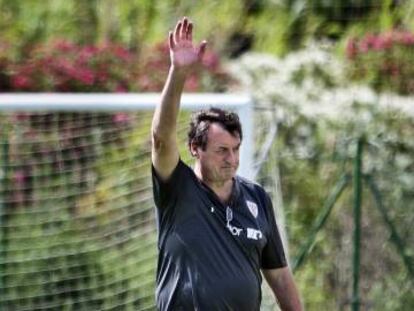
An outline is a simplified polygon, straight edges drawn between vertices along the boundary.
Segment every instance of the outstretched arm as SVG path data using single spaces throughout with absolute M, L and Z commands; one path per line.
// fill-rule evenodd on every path
M 179 157 L 177 143 L 176 130 L 177 118 L 179 110 L 181 96 L 187 75 L 200 63 L 206 47 L 206 42 L 204 41 L 197 47 L 193 46 L 192 38 L 193 24 L 185 17 L 177 22 L 174 32 L 170 31 L 168 38 L 171 64 L 167 79 L 161 95 L 161 100 L 154 113 L 152 124 L 152 162 L 157 173 L 162 180 L 167 180 L 171 175 L 178 162 Z
M 288 266 L 283 268 L 262 270 L 266 280 L 271 288 L 282 311 L 302 311 L 304 310 L 301 304 L 299 294 L 294 282 L 293 277 Z

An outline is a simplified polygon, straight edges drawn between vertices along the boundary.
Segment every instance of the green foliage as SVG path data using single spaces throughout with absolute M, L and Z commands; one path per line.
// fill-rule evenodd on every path
M 156 259 L 157 253 L 149 157 L 151 112 L 141 112 L 130 114 L 121 112 L 116 114 L 94 113 L 24 113 L 1 116 L 3 126 L 8 128 L 7 137 L 11 149 L 7 154 L 9 170 L 1 192 L 4 205 L 2 231 L 4 263 L 2 263 L 2 307 L 8 310 L 43 310 L 47 307 L 53 310 L 134 310 L 154 308 L 154 294 Z M 185 143 L 186 133 L 185 128 L 179 128 L 179 135 L 182 158 L 187 161 L 190 157 Z M 182 112 L 179 124 L 186 123 L 190 114 Z
M 3 211 L 2 224 L 3 254 L 2 269 L 2 307 L 8 310 L 43 310 L 47 307 L 53 310 L 102 310 L 107 309 L 134 310 L 152 306 L 156 258 L 156 238 L 153 225 L 153 217 L 149 171 L 149 160 L 138 166 L 143 157 L 147 159 L 149 144 L 148 136 L 149 124 L 144 122 L 135 128 L 131 127 L 131 116 L 124 114 L 72 114 L 68 113 L 52 114 L 33 113 L 12 115 L 2 120 L 4 125 L 9 124 L 8 136 L 10 151 L 7 155 L 10 168 L 2 188 Z M 78 133 L 82 127 L 82 136 Z
M 399 97 L 387 98 L 388 110 L 382 103 L 381 97 L 370 90 L 349 85 L 344 76 L 343 68 L 333 56 L 317 45 L 312 45 L 306 50 L 290 54 L 283 59 L 278 59 L 262 54 L 248 54 L 233 63 L 230 67 L 233 74 L 239 78 L 242 86 L 251 91 L 256 101 L 261 103 L 260 115 L 273 113 L 273 121 L 278 123 L 278 137 L 275 149 L 280 169 L 282 191 L 286 217 L 286 225 L 291 243 L 290 254 L 294 257 L 309 235 L 310 229 L 339 177 L 344 172 L 352 173 L 352 162 L 355 156 L 356 139 L 362 135 L 367 139 L 363 162 L 363 172 L 373 177 L 380 189 L 382 201 L 406 248 L 406 252 L 412 263 L 413 228 L 411 224 L 414 219 L 412 199 L 414 159 L 410 155 L 414 153 L 412 137 L 414 135 L 412 101 L 408 98 Z M 324 228 L 319 233 L 304 264 L 295 274 L 301 289 L 307 310 L 336 310 L 349 305 L 352 279 L 352 188 L 347 188 L 335 206 Z M 389 236 L 389 229 L 380 216 L 368 187 L 364 185 L 363 204 L 362 253 L 361 270 L 361 294 L 364 303 L 377 303 L 378 287 L 382 290 L 383 301 L 390 301 L 378 307 L 382 310 L 392 310 L 405 304 L 405 308 L 412 309 L 412 292 L 404 290 L 395 296 L 393 288 L 397 288 L 402 281 L 410 288 L 410 277 L 401 257 Z M 401 111 L 404 106 L 407 112 Z
M 396 273 L 394 276 L 395 279 L 394 282 L 386 282 L 385 284 L 381 283 L 374 284 L 371 290 L 372 295 L 371 302 L 373 309 L 387 310 L 392 311 L 401 311 L 410 310 L 414 305 L 414 295 L 412 292 L 412 283 L 406 281 L 407 277 L 404 273 Z M 391 293 L 388 295 L 384 295 L 384 293 Z M 393 299 L 389 299 L 390 296 L 395 298 Z
M 29 213 L 10 217 L 8 225 L 16 227 L 9 239 L 6 261 L 11 263 L 6 264 L 3 271 L 5 275 L 2 298 L 4 309 L 13 310 L 21 308 L 28 308 L 32 310 L 41 310 L 48 303 L 56 309 L 65 305 L 74 309 L 84 310 L 99 309 L 102 304 L 102 299 L 98 298 L 97 294 L 92 288 L 103 281 L 102 268 L 98 263 L 99 251 L 88 251 L 81 247 L 72 247 L 81 240 L 74 228 L 58 224 L 51 228 L 44 228 L 40 226 L 31 225 L 35 219 Z M 93 299 L 88 301 L 74 303 L 83 295 L 82 291 L 89 294 Z M 50 234 L 54 232 L 53 239 L 46 239 L 41 237 L 46 233 Z
M 120 250 L 108 249 L 104 239 L 93 239 L 94 233 L 70 220 L 52 226 L 32 225 L 37 220 L 27 213 L 10 218 L 8 224 L 16 227 L 8 241 L 6 262 L 10 262 L 3 266 L 4 282 L 2 292 L 2 306 L 7 310 L 43 310 L 47 307 L 52 310 L 99 310 L 115 308 L 122 310 L 135 310 L 153 302 L 152 292 L 148 293 L 148 288 L 153 288 L 154 283 L 153 278 L 155 271 L 155 236 L 139 237 L 124 244 Z M 49 207 L 51 217 L 59 217 L 53 209 Z M 135 251 L 139 249 L 151 250 L 144 253 Z
M 165 39 L 168 29 L 172 28 L 177 19 L 185 14 L 195 21 L 197 29 L 196 39 L 207 38 L 212 47 L 229 55 L 236 55 L 252 47 L 256 50 L 284 54 L 293 49 L 299 49 L 311 38 L 339 38 L 357 22 L 366 30 L 368 25 L 382 25 L 382 29 L 402 22 L 410 24 L 410 18 L 405 6 L 410 9 L 409 1 L 395 3 L 389 0 L 376 1 L 368 0 L 361 1 L 351 0 L 332 1 L 290 0 L 272 1 L 266 0 L 232 1 L 207 1 L 195 2 L 190 0 L 157 2 L 148 0 L 120 1 L 105 0 L 79 1 L 50 0 L 41 2 L 32 0 L 18 0 L 14 1 L 2 0 L 0 4 L 0 32 L 3 41 L 12 42 L 17 55 L 23 56 L 27 47 L 40 42 L 47 42 L 53 39 L 63 39 L 82 44 L 101 44 L 107 42 L 114 42 L 136 52 L 141 52 L 150 45 Z M 215 17 L 212 25 L 210 15 Z

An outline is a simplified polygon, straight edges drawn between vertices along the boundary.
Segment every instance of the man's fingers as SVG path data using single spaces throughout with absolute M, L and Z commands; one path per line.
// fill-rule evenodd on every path
M 201 61 L 205 53 L 207 42 L 206 40 L 203 40 L 200 45 L 198 51 L 198 57 L 200 60 Z
M 180 34 L 182 27 L 182 23 L 180 20 L 176 25 L 174 32 L 174 42 L 176 45 L 179 41 L 180 43 Z
M 187 32 L 188 24 L 188 20 L 185 16 L 182 21 L 182 26 L 180 34 L 180 38 L 183 40 L 185 40 L 187 36 Z
M 170 49 L 174 49 L 179 44 L 183 41 L 189 41 L 190 44 L 192 44 L 193 28 L 193 24 L 186 16 L 182 20 L 178 21 L 173 32 L 169 31 L 169 45 Z M 207 43 L 206 40 L 202 41 L 197 49 L 197 55 L 200 60 L 203 56 L 206 48 Z
M 175 44 L 173 35 L 172 31 L 169 31 L 169 41 L 168 39 L 169 45 L 169 47 L 172 51 L 175 47 Z
M 186 33 L 186 39 L 190 41 L 192 41 L 192 37 L 193 23 L 189 22 Z

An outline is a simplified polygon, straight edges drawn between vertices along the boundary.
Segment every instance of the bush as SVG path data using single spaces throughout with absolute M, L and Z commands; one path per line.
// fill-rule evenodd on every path
M 140 92 L 157 92 L 161 90 L 167 74 L 169 65 L 169 52 L 166 44 L 159 44 L 146 50 L 142 55 L 130 51 L 119 45 L 114 44 L 96 45 L 80 45 L 60 40 L 28 49 L 25 59 L 12 61 L 10 46 L 0 43 L 0 91 L 7 92 Z M 210 49 L 205 56 L 202 73 L 198 72 L 190 76 L 185 91 L 209 91 L 213 92 L 224 91 L 230 80 L 228 75 L 222 70 L 218 55 Z
M 153 302 L 153 291 L 156 260 L 155 259 L 155 236 L 132 239 L 122 248 L 108 248 L 104 239 L 91 241 L 83 228 L 73 222 L 47 229 L 38 224 L 33 225 L 33 215 L 28 214 L 15 217 L 10 224 L 16 226 L 13 235 L 30 237 L 30 241 L 19 238 L 10 239 L 8 246 L 8 264 L 4 265 L 3 276 L 2 307 L 6 310 L 26 310 L 41 311 L 46 309 L 51 310 L 138 310 Z M 53 232 L 53 237 L 45 238 L 44 234 Z M 138 250 L 131 253 L 131 249 Z M 24 221 L 27 225 L 21 226 Z M 57 214 L 52 211 L 50 215 Z M 146 251 L 142 252 L 143 247 Z
M 361 38 L 352 38 L 348 40 L 346 52 L 350 64 L 348 74 L 352 80 L 366 82 L 377 91 L 392 91 L 401 94 L 414 94 L 414 69 L 413 65 L 414 61 L 414 33 L 408 31 L 398 30 L 394 30 L 388 32 L 376 34 L 367 34 Z
M 103 91 L 120 92 L 133 89 L 137 73 L 136 62 L 133 54 L 120 46 L 110 44 L 103 46 L 95 46 L 91 45 L 83 46 L 77 45 L 67 41 L 56 41 L 49 44 L 36 47 L 29 51 L 27 57 L 20 62 L 10 64 L 8 73 L 10 80 L 10 89 L 4 91 L 19 91 L 28 92 L 45 91 L 68 92 L 92 92 Z
M 133 122 L 135 116 L 120 114 L 64 113 L 60 114 L 40 113 L 17 114 L 2 120 L 5 127 L 9 129 L 9 153 L 0 155 L 7 158 L 8 166 L 6 178 L 3 182 L 4 199 L 2 231 L 5 257 L 3 285 L 4 298 L 2 304 L 3 308 L 9 310 L 105 310 L 136 310 L 153 304 L 153 294 L 156 259 L 156 237 L 153 223 L 150 178 L 150 163 L 141 157 L 148 154 L 148 135 L 142 135 L 143 127 L 148 131 L 148 122 Z
M 280 182 L 290 246 L 290 254 L 296 255 L 311 231 L 312 226 L 339 177 L 345 171 L 352 174 L 352 161 L 355 156 L 355 142 L 357 137 L 364 136 L 367 142 L 364 151 L 363 172 L 374 177 L 382 196 L 382 202 L 405 245 L 407 254 L 411 255 L 413 242 L 412 225 L 414 215 L 412 211 L 414 159 L 410 155 L 414 153 L 412 97 L 381 95 L 366 87 L 351 85 L 343 78 L 343 65 L 327 50 L 318 45 L 313 45 L 306 50 L 295 52 L 281 59 L 262 54 L 247 54 L 230 64 L 234 75 L 239 78 L 242 86 L 251 92 L 255 102 L 262 104 L 256 112 L 255 120 L 260 120 L 256 129 L 257 141 L 266 136 L 269 129 L 266 124 L 278 122 L 277 135 L 269 161 L 273 167 L 276 160 L 280 174 Z M 298 285 L 303 296 L 307 310 L 330 310 L 345 309 L 349 301 L 352 275 L 352 235 L 353 222 L 352 209 L 352 192 L 349 186 L 336 203 L 331 215 L 323 229 L 319 232 L 305 263 L 296 273 Z M 364 303 L 373 304 L 374 310 L 413 310 L 413 295 L 410 291 L 407 270 L 389 238 L 388 229 L 375 208 L 372 196 L 364 184 L 361 265 L 361 298 Z M 274 172 L 263 169 L 263 181 Z M 409 285 L 402 288 L 403 281 Z

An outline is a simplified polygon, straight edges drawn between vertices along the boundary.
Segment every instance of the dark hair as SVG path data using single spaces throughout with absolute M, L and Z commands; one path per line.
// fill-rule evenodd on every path
M 238 116 L 236 113 L 218 108 L 213 107 L 206 110 L 201 110 L 193 114 L 191 118 L 190 127 L 188 134 L 188 142 L 189 148 L 193 142 L 196 146 L 200 146 L 204 151 L 207 144 L 208 131 L 211 123 L 217 123 L 223 127 L 227 131 L 234 136 L 239 135 L 241 141 L 242 139 L 242 129 L 240 121 Z

